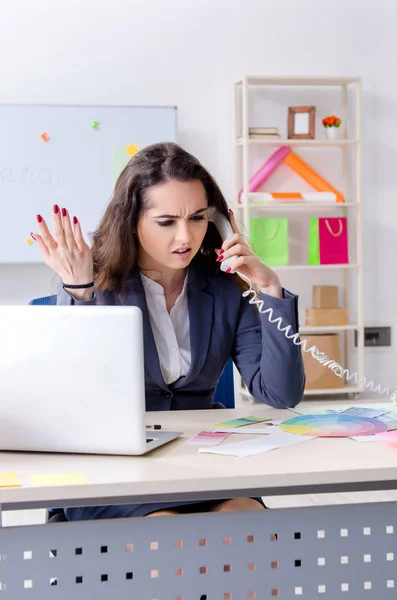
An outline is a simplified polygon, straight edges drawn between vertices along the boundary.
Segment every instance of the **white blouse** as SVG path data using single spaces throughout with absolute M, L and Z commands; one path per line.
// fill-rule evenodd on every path
M 186 375 L 190 368 L 191 362 L 190 331 L 190 325 L 188 309 L 187 284 L 187 275 L 182 290 L 170 312 L 167 311 L 163 287 L 159 284 L 141 273 L 141 278 L 144 288 L 149 315 L 154 338 L 158 354 L 161 371 L 165 382 L 168 385 Z

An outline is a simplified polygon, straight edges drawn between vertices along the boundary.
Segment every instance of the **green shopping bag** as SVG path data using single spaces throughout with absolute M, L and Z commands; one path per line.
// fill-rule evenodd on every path
M 320 265 L 320 252 L 319 229 L 319 222 L 318 218 L 310 218 L 309 227 L 308 252 L 308 265 Z
M 272 266 L 288 265 L 289 256 L 288 243 L 288 218 L 252 218 L 250 221 L 250 242 L 253 250 L 267 265 Z

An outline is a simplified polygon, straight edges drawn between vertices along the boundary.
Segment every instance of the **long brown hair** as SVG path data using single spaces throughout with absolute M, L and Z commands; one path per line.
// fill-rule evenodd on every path
M 175 143 L 158 143 L 143 148 L 130 160 L 118 178 L 112 199 L 107 208 L 96 231 L 92 235 L 93 243 L 92 247 L 95 283 L 97 288 L 103 291 L 118 291 L 122 289 L 131 270 L 137 266 L 138 256 L 138 241 L 135 234 L 139 217 L 148 207 L 148 197 L 147 192 L 151 187 L 172 180 L 184 182 L 200 180 L 205 188 L 208 204 L 224 215 L 228 214 L 227 202 L 215 180 L 196 158 Z M 215 273 L 219 270 L 214 249 L 221 247 L 221 239 L 215 226 L 210 222 L 202 244 L 200 255 L 208 270 Z

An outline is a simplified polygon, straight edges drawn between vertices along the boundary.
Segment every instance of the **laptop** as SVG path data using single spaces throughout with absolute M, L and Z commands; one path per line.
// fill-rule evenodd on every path
M 137 307 L 95 306 L 0 306 L 0 450 L 127 455 L 142 455 L 179 437 L 183 432 L 146 429 L 142 312 Z

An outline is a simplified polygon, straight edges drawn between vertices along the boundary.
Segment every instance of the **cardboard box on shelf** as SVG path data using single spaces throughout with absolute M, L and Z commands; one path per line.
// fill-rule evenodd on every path
M 347 325 L 349 321 L 348 318 L 348 312 L 346 308 L 333 308 L 327 309 L 308 308 L 306 311 L 306 326 L 340 326 Z
M 338 286 L 325 286 L 321 285 L 319 286 L 313 286 L 313 296 L 312 300 L 313 308 L 320 309 L 326 309 L 337 308 L 339 307 L 338 296 Z
M 306 385 L 305 389 L 309 390 L 316 389 L 331 389 L 342 388 L 344 385 L 344 380 L 336 375 L 328 368 L 312 357 L 311 353 L 303 352 L 303 358 L 306 377 Z M 333 360 L 339 364 L 341 359 L 340 354 L 340 338 L 338 334 L 332 334 L 328 335 L 320 335 L 304 336 L 307 340 L 307 348 L 310 348 L 314 344 L 320 352 L 324 352 L 330 360 Z

